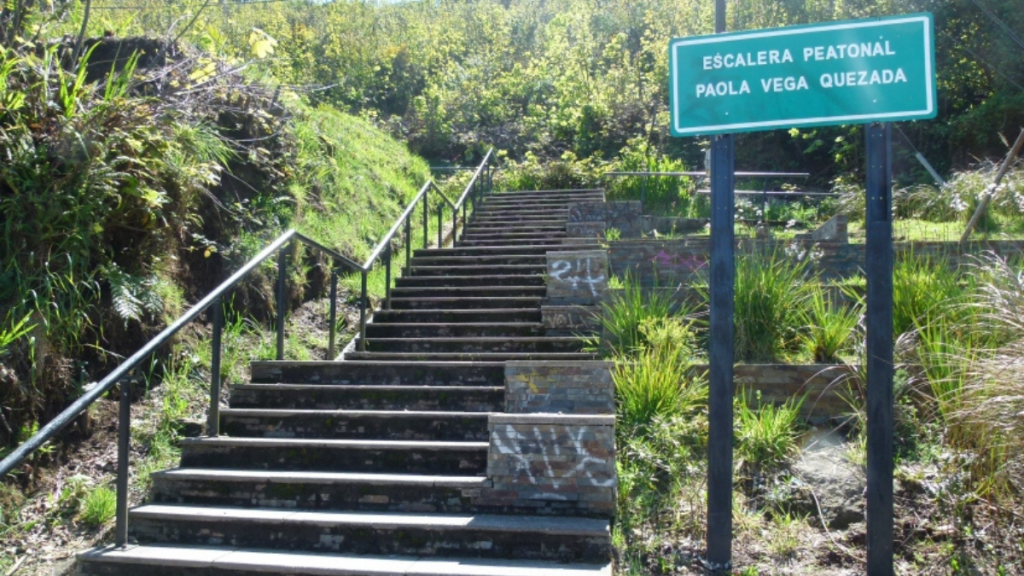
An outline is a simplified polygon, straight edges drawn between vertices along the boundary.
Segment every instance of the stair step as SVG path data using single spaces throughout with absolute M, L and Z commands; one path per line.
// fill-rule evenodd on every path
M 494 214 L 496 215 L 481 216 L 473 219 L 473 225 L 478 228 L 487 227 L 528 227 L 544 226 L 549 227 L 558 226 L 564 229 L 566 222 L 566 217 L 541 217 L 527 216 L 519 217 L 514 215 Z
M 292 384 L 247 384 L 232 386 L 230 405 L 234 408 L 265 408 L 339 410 L 398 410 L 492 412 L 504 410 L 504 386 L 427 386 L 405 385 L 346 385 Z
M 552 224 L 536 224 L 532 225 L 520 223 L 515 223 L 507 225 L 493 224 L 478 224 L 471 222 L 465 229 L 466 235 L 485 234 L 499 234 L 514 233 L 533 234 L 566 233 L 566 226 L 565 222 L 561 222 Z
M 522 275 L 527 274 L 543 274 L 547 270 L 546 263 L 503 265 L 486 265 L 474 264 L 452 265 L 414 265 L 403 269 L 402 277 L 417 276 L 455 276 L 488 275 L 503 273 Z
M 541 313 L 539 309 L 524 309 L 451 309 L 374 311 L 373 324 L 368 324 L 368 331 L 370 325 L 377 323 L 389 323 L 393 322 L 406 323 L 466 323 L 489 322 L 516 322 L 537 323 L 541 322 Z
M 545 244 L 535 244 L 515 243 L 503 245 L 481 247 L 477 246 L 465 246 L 461 245 L 455 248 L 433 249 L 418 249 L 414 251 L 414 258 L 446 257 L 457 256 L 487 256 L 491 255 L 510 256 L 532 256 L 543 255 L 550 251 L 552 245 L 561 245 L 561 239 Z
M 516 308 L 531 309 L 539 309 L 543 296 L 516 296 L 472 297 L 467 296 L 459 297 L 449 297 L 434 296 L 430 297 L 392 297 L 391 302 L 392 308 L 401 310 L 416 309 L 512 309 Z
M 233 437 L 356 439 L 418 440 L 447 441 L 488 441 L 487 421 L 489 412 L 461 412 L 394 410 L 322 410 L 300 409 L 247 409 L 225 408 L 221 410 L 221 432 Z
M 264 361 L 251 363 L 251 383 L 271 383 L 349 385 L 370 384 L 380 385 L 469 386 L 504 386 L 504 365 L 499 362 L 411 362 L 407 361 L 363 362 L 347 361 Z M 413 315 L 402 312 L 405 317 Z
M 514 275 L 438 276 L 406 276 L 400 277 L 395 280 L 397 287 L 412 287 L 416 286 L 429 287 L 483 286 L 545 286 L 545 278 L 544 274 L 516 274 Z
M 77 558 L 81 576 L 182 576 L 193 575 L 200 571 L 205 576 L 265 576 L 269 574 L 297 576 L 612 576 L 611 564 L 567 564 L 547 561 L 509 560 L 493 560 L 470 558 L 436 558 L 356 555 L 352 554 L 306 553 L 223 547 L 187 547 L 153 544 L 120 549 L 112 546 L 95 548 L 81 554 Z
M 593 195 L 604 195 L 604 189 L 598 188 L 591 188 L 589 189 L 557 189 L 535 190 L 527 190 L 505 191 L 493 193 L 486 197 L 489 199 L 500 198 L 526 198 L 533 197 L 540 198 L 563 197 L 573 198 L 575 197 Z
M 379 554 L 455 556 L 602 562 L 611 556 L 609 521 L 588 518 L 522 516 L 300 511 L 150 504 L 137 507 L 130 511 L 129 526 L 134 537 L 141 543 L 228 545 L 244 547 L 271 546 L 278 549 L 316 551 L 341 551 L 359 554 Z
M 489 442 L 451 442 L 429 441 L 293 439 L 272 438 L 222 438 L 190 438 L 182 441 L 181 468 L 205 468 L 259 470 L 392 473 L 458 475 L 485 474 Z
M 459 248 L 468 248 L 472 247 L 485 248 L 501 248 L 518 240 L 500 239 L 470 239 L 460 238 L 459 243 Z M 564 243 L 564 238 L 553 238 L 549 239 L 535 239 L 530 241 L 531 244 L 545 247 L 547 251 L 555 250 L 559 250 Z
M 534 217 L 541 218 L 566 218 L 568 215 L 568 205 L 544 207 L 531 206 L 527 207 L 495 206 L 496 205 L 487 206 L 485 205 L 475 210 L 473 214 L 473 219 L 489 216 L 494 216 L 498 215 L 507 216 L 514 216 L 520 218 Z
M 542 323 L 521 322 L 517 323 L 513 322 L 500 323 L 496 322 L 446 323 L 402 323 L 376 322 L 367 325 L 367 335 L 369 339 L 380 338 L 393 338 L 402 337 L 411 338 L 434 337 L 493 337 L 500 336 L 513 337 L 544 336 L 545 328 Z
M 412 258 L 410 267 L 431 266 L 487 265 L 520 265 L 531 264 L 535 266 L 546 266 L 546 258 L 545 253 L 535 254 L 479 254 L 464 256 L 455 255 L 449 256 L 443 255 L 417 256 Z
M 499 286 L 478 285 L 474 286 L 416 286 L 410 287 L 406 286 L 393 288 L 391 292 L 393 302 L 395 298 L 415 298 L 419 299 L 434 298 L 468 297 L 479 298 L 537 297 L 542 298 L 546 296 L 547 286 Z
M 563 352 L 554 353 L 546 352 L 475 352 L 457 353 L 435 352 L 350 352 L 346 354 L 346 359 L 354 361 L 412 360 L 427 361 L 490 361 L 503 362 L 513 360 L 594 360 L 598 359 L 597 354 L 582 352 L 571 353 Z
M 268 471 L 178 468 L 153 474 L 153 502 L 164 504 L 187 504 L 209 506 L 229 506 L 307 510 L 471 513 L 476 511 L 473 504 L 473 492 L 491 486 L 486 476 L 457 476 L 289 471 Z
M 505 336 L 503 337 L 460 337 L 400 338 L 367 338 L 367 350 L 371 352 L 546 352 L 581 352 L 584 344 L 578 337 L 519 337 Z

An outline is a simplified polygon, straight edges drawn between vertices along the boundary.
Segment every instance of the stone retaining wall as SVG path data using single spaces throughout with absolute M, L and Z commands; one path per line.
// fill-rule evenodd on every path
M 669 240 L 627 240 L 611 242 L 607 250 L 610 274 L 624 279 L 628 274 L 646 286 L 670 286 L 692 281 L 695 274 L 706 270 L 709 254 L 709 239 L 704 237 Z M 795 261 L 809 259 L 811 272 L 819 274 L 825 280 L 842 279 L 857 275 L 862 268 L 865 256 L 864 245 L 833 241 L 792 240 L 794 241 L 741 239 L 737 243 L 737 254 L 759 251 L 778 251 L 789 255 Z M 912 255 L 946 259 L 952 267 L 971 262 L 972 258 L 987 252 L 993 252 L 1005 257 L 1019 254 L 1024 248 L 1024 241 L 980 241 L 969 243 L 962 248 L 956 242 L 920 242 L 896 243 L 894 249 L 897 258 Z
M 510 361 L 505 363 L 506 413 L 553 413 L 576 414 L 614 414 L 615 409 L 614 386 L 611 375 L 615 363 L 600 361 Z
M 493 482 L 491 487 L 481 489 L 476 505 L 541 514 L 545 513 L 613 517 L 615 509 L 617 484 L 614 442 L 614 415 L 592 416 L 552 414 L 493 414 L 489 417 L 490 449 L 488 456 L 487 476 Z

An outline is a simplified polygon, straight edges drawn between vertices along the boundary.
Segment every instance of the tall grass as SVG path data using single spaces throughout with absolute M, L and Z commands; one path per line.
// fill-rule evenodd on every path
M 692 334 L 689 327 L 678 319 L 647 320 L 640 328 L 649 344 L 637 349 L 632 357 L 621 358 L 613 374 L 616 389 L 617 411 L 620 424 L 625 430 L 644 430 L 654 422 L 693 412 L 706 403 L 707 393 L 706 382 L 692 370 L 693 363 Z
M 762 402 L 760 391 L 753 395 L 745 389 L 736 400 L 736 448 L 737 466 L 755 479 L 782 469 L 798 452 L 800 412 L 804 398 L 792 398 L 780 405 Z
M 833 301 L 820 286 L 812 291 L 806 316 L 806 326 L 802 336 L 805 345 L 815 361 L 823 363 L 834 363 L 840 361 L 840 352 L 848 349 L 850 341 L 863 313 L 863 305 L 859 302 L 851 305 Z
M 650 321 L 669 317 L 673 304 L 673 295 L 656 287 L 646 290 L 637 280 L 627 275 L 621 291 L 613 292 L 610 298 L 602 302 L 601 321 L 605 342 L 612 350 L 621 354 L 626 354 L 639 349 L 646 343 L 642 326 Z M 684 315 L 690 310 L 685 307 L 679 313 Z
M 788 352 L 796 349 L 813 287 L 806 279 L 808 265 L 806 261 L 797 261 L 787 258 L 781 250 L 768 253 L 744 255 L 736 260 L 735 300 L 734 311 L 736 355 L 745 361 L 772 361 L 780 359 Z M 709 300 L 709 289 L 706 285 L 703 289 L 705 299 Z
M 929 316 L 933 318 L 949 313 L 962 304 L 965 291 L 961 276 L 943 259 L 938 259 L 927 256 L 917 256 L 911 253 L 896 260 L 893 271 L 893 313 L 894 333 L 898 336 L 912 330 Z

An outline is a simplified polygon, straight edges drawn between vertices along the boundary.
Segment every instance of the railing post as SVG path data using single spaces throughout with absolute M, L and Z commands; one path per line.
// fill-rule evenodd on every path
M 454 249 L 457 245 L 458 219 L 458 207 L 452 208 L 453 212 L 452 217 L 453 228 L 452 233 L 452 246 Z
M 408 268 L 410 264 L 411 258 L 411 246 L 412 242 L 411 235 L 411 213 L 410 217 L 406 219 L 405 224 L 405 238 L 406 260 L 405 266 Z
M 467 220 L 467 212 L 468 196 L 466 201 L 463 202 L 462 211 L 463 212 L 462 217 L 462 222 L 461 237 L 464 238 L 465 231 Z
M 207 436 L 212 437 L 219 437 L 219 403 L 221 392 L 221 359 L 223 320 L 222 302 L 219 297 L 213 304 L 213 326 L 211 360 L 211 373 L 210 406 L 208 415 Z
M 127 544 L 128 522 L 129 463 L 131 403 L 131 386 L 126 378 L 120 382 L 120 406 L 119 415 L 117 476 L 116 487 L 116 505 L 115 546 L 123 549 Z
M 328 356 L 332 361 L 336 356 L 337 314 L 337 298 L 338 276 L 338 271 L 336 267 L 332 267 L 330 283 L 329 332 L 329 339 Z
M 646 194 L 646 188 L 648 177 L 648 175 L 644 175 L 642 182 L 642 187 L 640 203 L 641 207 L 641 214 L 644 207 Z
M 277 354 L 276 359 L 280 361 L 284 359 L 284 351 L 286 292 L 287 261 L 290 249 L 290 243 L 280 249 L 278 261 L 277 312 Z
M 429 191 L 423 195 L 423 247 L 425 250 L 428 246 L 428 216 L 429 204 L 428 199 Z
M 442 248 L 443 232 L 443 225 L 442 221 L 443 211 L 443 205 L 439 205 L 438 210 L 438 249 Z
M 367 270 L 361 270 L 361 296 L 360 319 L 359 348 L 360 351 L 366 351 L 366 320 L 368 303 L 367 286 Z
M 385 310 L 391 310 L 391 278 L 392 256 L 392 248 L 390 240 L 386 247 L 384 256 L 386 261 L 385 276 Z

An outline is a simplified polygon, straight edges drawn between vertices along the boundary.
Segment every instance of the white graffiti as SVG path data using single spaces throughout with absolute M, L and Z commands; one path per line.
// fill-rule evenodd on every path
M 510 424 L 501 434 L 496 429 L 491 441 L 501 454 L 507 456 L 529 472 L 538 454 L 546 472 L 540 475 L 529 474 L 530 484 L 537 484 L 538 477 L 550 479 L 550 484 L 554 490 L 567 483 L 563 480 L 576 479 L 578 485 L 585 485 L 599 487 L 613 487 L 617 484 L 615 478 L 595 478 L 591 465 L 606 467 L 610 459 L 592 455 L 583 444 L 583 437 L 590 430 L 586 427 L 579 427 L 574 435 L 570 432 L 572 448 L 563 455 L 562 449 L 557 441 L 558 432 L 552 432 L 546 435 L 535 425 L 530 435 L 517 431 Z M 553 462 L 562 462 L 574 456 L 576 462 L 574 467 L 556 471 Z M 531 449 L 528 454 L 523 452 L 524 446 L 540 449 L 540 454 Z M 567 499 L 564 495 L 550 494 L 552 498 Z
M 593 296 L 599 296 L 596 286 L 606 282 L 605 274 L 601 273 L 595 276 L 592 270 L 592 258 L 586 257 L 575 261 L 559 260 L 552 262 L 549 274 L 553 279 L 570 284 L 574 289 L 578 289 L 581 283 L 588 286 Z

